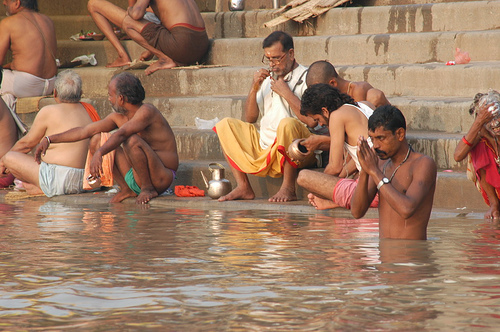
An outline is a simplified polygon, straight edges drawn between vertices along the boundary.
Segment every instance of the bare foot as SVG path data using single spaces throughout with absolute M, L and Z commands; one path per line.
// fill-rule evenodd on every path
M 131 62 L 130 58 L 127 57 L 127 58 L 118 57 L 115 61 L 106 65 L 107 68 L 121 67 L 126 66 L 131 64 Z
M 147 61 L 151 60 L 154 56 L 155 55 L 151 52 L 147 50 L 145 51 L 140 55 L 139 60 L 142 61 Z
M 296 201 L 297 197 L 295 191 L 287 188 L 280 188 L 280 190 L 273 196 L 267 201 L 272 202 L 283 202 Z
M 489 210 L 485 213 L 484 218 L 487 219 L 499 219 L 500 217 L 500 212 L 497 207 L 491 206 Z
M 110 201 L 110 203 L 117 203 L 121 202 L 125 199 L 131 197 L 135 197 L 138 195 L 134 193 L 134 192 L 129 189 L 127 190 L 122 190 L 120 191 L 115 195 L 113 197 Z
M 152 187 L 150 188 L 141 188 L 141 192 L 138 196 L 136 200 L 136 203 L 139 204 L 146 204 L 152 199 L 158 196 L 158 192 Z
M 169 61 L 164 59 L 161 59 L 151 64 L 145 71 L 146 75 L 149 75 L 158 70 L 165 69 L 169 69 L 177 66 L 177 63 L 176 63 L 172 60 Z
M 228 194 L 219 198 L 218 201 L 223 202 L 221 201 L 240 200 L 252 200 L 255 198 L 255 194 L 251 188 L 242 188 L 238 186 Z
M 308 196 L 309 203 L 314 207 L 319 210 L 331 209 L 340 207 L 340 206 L 332 201 L 327 199 L 321 198 L 311 193 Z

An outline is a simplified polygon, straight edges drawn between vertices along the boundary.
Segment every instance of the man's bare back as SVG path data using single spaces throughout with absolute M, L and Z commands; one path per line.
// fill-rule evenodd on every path
M 37 116 L 39 120 L 37 126 L 46 129 L 42 136 L 49 136 L 75 127 L 84 126 L 92 122 L 85 108 L 79 103 L 63 103 L 47 106 L 41 109 Z M 88 145 L 88 140 L 83 140 L 64 144 L 55 144 L 50 146 L 42 160 L 49 164 L 54 164 L 76 168 L 84 168 L 87 155 Z
M 53 22 L 45 15 L 29 10 L 24 9 L 11 16 L 4 19 L 0 22 L 0 58 L 3 62 L 9 48 L 12 52 L 12 62 L 9 67 L 10 69 L 29 73 L 38 77 L 47 79 L 55 76 L 57 72 L 57 68 L 54 56 L 56 52 L 57 46 Z
M 173 26 L 180 23 L 187 24 L 200 28 L 204 28 L 205 24 L 197 5 L 193 0 L 150 0 L 149 3 L 155 14 L 166 28 L 169 29 Z M 173 7 L 177 10 L 172 10 Z

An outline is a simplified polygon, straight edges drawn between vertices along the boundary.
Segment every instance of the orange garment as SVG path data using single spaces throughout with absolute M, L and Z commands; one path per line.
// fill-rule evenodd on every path
M 101 182 L 101 186 L 108 187 L 113 186 L 113 170 L 115 151 L 111 151 L 111 152 L 103 156 L 102 165 L 103 173 L 100 178 Z M 90 174 L 90 163 L 92 159 L 93 155 L 88 151 L 85 168 L 83 183 L 83 190 L 91 190 L 93 189 L 89 184 L 87 179 Z M 85 108 L 91 119 L 94 122 L 102 120 L 93 106 L 85 102 L 81 102 L 82 106 Z M 101 133 L 100 136 L 101 141 L 100 144 L 101 146 L 108 140 L 111 135 L 110 133 Z
M 86 110 L 92 121 L 95 122 L 101 120 L 101 119 L 94 107 L 90 104 L 84 102 L 80 102 L 82 105 Z
M 200 197 L 205 196 L 204 190 L 202 190 L 195 186 L 187 186 L 177 185 L 179 186 L 175 186 L 175 192 L 176 196 L 181 197 Z

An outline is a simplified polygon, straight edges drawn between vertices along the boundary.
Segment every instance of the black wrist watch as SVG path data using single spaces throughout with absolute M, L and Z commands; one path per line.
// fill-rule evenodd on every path
M 384 184 L 386 184 L 390 183 L 389 179 L 387 177 L 383 177 L 385 178 L 382 178 L 380 182 L 377 185 L 377 190 L 381 190 L 380 189 Z

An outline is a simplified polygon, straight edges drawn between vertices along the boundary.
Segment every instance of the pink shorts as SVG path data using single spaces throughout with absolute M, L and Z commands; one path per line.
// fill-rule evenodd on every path
M 337 183 L 334 188 L 333 195 L 333 202 L 344 208 L 349 209 L 351 208 L 351 199 L 354 192 L 358 183 L 358 180 L 350 179 L 340 179 Z M 378 192 L 369 207 L 378 207 L 379 201 Z

